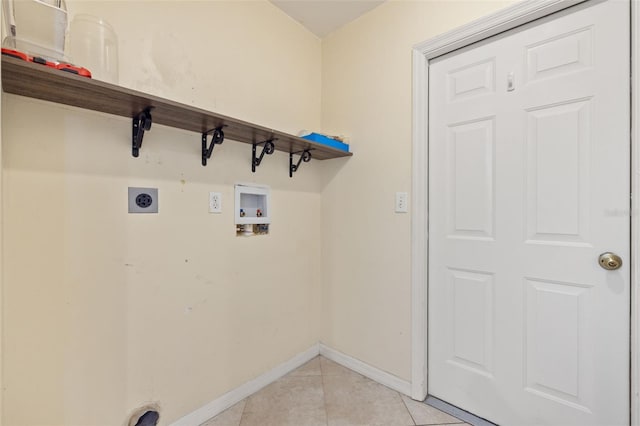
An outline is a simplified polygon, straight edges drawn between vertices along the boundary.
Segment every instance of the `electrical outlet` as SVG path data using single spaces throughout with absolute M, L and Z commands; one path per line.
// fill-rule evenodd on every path
M 209 212 L 212 213 L 221 213 L 222 211 L 222 198 L 221 193 L 215 192 L 210 192 L 209 195 Z
M 396 192 L 395 208 L 395 212 L 398 213 L 407 213 L 408 211 L 408 193 L 406 192 Z
M 128 213 L 158 213 L 158 188 L 148 188 L 128 187 Z

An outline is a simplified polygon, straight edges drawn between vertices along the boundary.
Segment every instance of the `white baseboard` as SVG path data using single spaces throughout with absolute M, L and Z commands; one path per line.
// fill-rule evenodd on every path
M 310 348 L 287 361 L 277 366 L 271 370 L 244 384 L 228 392 L 204 406 L 172 423 L 171 426 L 198 426 L 249 396 L 294 370 L 319 355 L 319 344 L 315 344 Z
M 343 366 L 361 374 L 379 383 L 397 391 L 407 396 L 411 396 L 411 383 L 398 377 L 370 365 L 364 362 L 342 353 L 325 345 L 320 342 L 320 355 L 321 355 Z
M 202 407 L 174 422 L 169 426 L 198 426 L 292 371 L 319 355 L 323 356 L 343 366 L 361 374 L 379 383 L 406 395 L 411 396 L 411 383 L 329 347 L 321 343 L 319 343 L 252 380 L 226 393 Z

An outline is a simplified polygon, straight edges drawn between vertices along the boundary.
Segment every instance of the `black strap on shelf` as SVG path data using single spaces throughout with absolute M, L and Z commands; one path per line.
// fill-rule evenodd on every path
M 226 125 L 222 125 L 215 128 L 202 133 L 202 166 L 207 166 L 207 161 L 211 156 L 215 145 L 219 145 L 223 143 L 224 137 L 223 127 L 226 127 Z M 212 134 L 212 138 L 211 143 L 207 147 L 207 138 L 208 134 Z
M 309 149 L 303 151 L 292 153 L 290 153 L 289 175 L 291 179 L 293 177 L 293 173 L 297 172 L 302 162 L 309 162 L 313 158 Z M 300 158 L 298 159 L 297 164 L 294 164 L 293 159 L 293 154 L 301 154 Z
M 274 142 L 278 139 L 276 138 L 272 138 L 262 142 L 254 142 L 252 145 L 252 172 L 255 173 L 256 169 L 260 164 L 265 154 L 270 155 L 275 152 L 275 146 Z M 260 144 L 265 144 L 259 157 L 257 157 L 256 153 L 256 149 L 257 145 L 262 145 Z
M 152 120 L 151 111 L 154 107 L 148 107 L 132 119 L 132 153 L 133 157 L 139 157 L 139 151 L 142 145 L 143 140 L 144 132 L 150 130 L 152 124 Z

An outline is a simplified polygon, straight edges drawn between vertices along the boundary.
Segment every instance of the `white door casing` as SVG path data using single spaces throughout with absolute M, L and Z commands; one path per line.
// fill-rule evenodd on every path
M 424 45 L 418 47 L 414 53 L 414 91 L 416 95 L 414 99 L 414 114 L 415 118 L 414 125 L 414 209 L 413 268 L 414 287 L 413 302 L 413 323 L 414 327 L 413 334 L 414 339 L 413 352 L 413 397 L 417 399 L 424 398 L 426 381 L 424 334 L 420 332 L 426 328 L 425 320 L 425 295 L 426 269 L 422 266 L 416 266 L 420 264 L 425 265 L 423 261 L 426 257 L 426 221 L 427 201 L 424 195 L 426 192 L 425 183 L 427 176 L 427 152 L 426 148 L 427 130 L 425 118 L 427 114 L 427 104 L 425 100 L 427 92 L 427 77 L 429 73 L 428 55 L 438 55 L 443 53 L 447 46 L 455 48 L 460 46 L 461 41 L 476 41 L 483 38 L 482 35 L 493 35 L 492 32 L 496 33 L 508 28 L 504 26 L 520 24 L 528 18 L 534 19 L 544 14 L 555 11 L 559 8 L 566 7 L 566 4 L 560 4 L 556 2 L 533 3 L 529 2 L 519 4 L 509 9 L 479 23 L 473 23 L 457 32 L 459 37 L 455 38 L 455 34 L 448 34 Z M 565 100 L 570 100 L 571 102 L 561 102 L 561 100 L 543 99 L 541 98 L 527 106 L 523 104 L 520 109 L 528 109 L 529 129 L 535 129 L 537 125 L 542 132 L 545 128 L 553 128 L 557 131 L 571 131 L 569 127 L 561 125 L 562 121 L 554 120 L 554 116 L 560 115 L 571 120 L 575 120 L 577 125 L 583 122 L 583 132 L 590 130 L 584 124 L 589 122 L 591 110 L 591 95 L 575 93 L 576 88 L 585 87 L 585 82 L 578 79 L 573 78 L 564 82 L 558 83 L 558 90 L 551 91 L 552 95 L 562 88 L 570 92 Z M 553 266 L 556 270 L 553 274 L 559 274 L 565 278 L 564 280 L 548 280 L 550 272 L 545 275 L 544 271 L 536 271 L 530 270 L 528 274 L 530 279 L 523 284 L 525 298 L 520 300 L 522 306 L 526 305 L 526 296 L 529 292 L 529 302 L 538 298 L 546 299 L 548 303 L 539 306 L 548 307 L 558 303 L 566 308 L 572 305 L 575 300 L 585 300 L 585 286 L 578 285 L 566 286 L 565 283 L 588 282 L 593 281 L 591 277 L 605 271 L 589 271 L 589 267 L 584 262 L 578 267 L 569 268 L 574 270 L 587 271 L 580 280 L 575 277 L 569 278 L 561 266 Z M 564 258 L 569 266 L 573 262 L 559 247 L 564 245 L 569 240 L 574 239 L 570 242 L 574 249 L 582 244 L 582 248 L 577 251 L 585 251 L 589 243 L 584 241 L 585 234 L 580 229 L 569 232 L 574 234 L 572 238 L 564 237 L 557 239 L 558 231 L 567 230 L 566 226 L 570 225 L 571 219 L 566 216 L 564 222 L 548 216 L 547 220 L 543 217 L 539 217 L 537 223 L 534 219 L 535 214 L 530 214 L 522 224 L 527 231 L 529 243 L 525 245 L 529 251 L 526 255 L 520 257 L 544 256 L 541 247 L 551 247 L 551 253 L 555 253 L 549 260 Z M 495 277 L 491 274 L 474 274 L 474 268 L 454 268 L 453 275 L 449 278 L 459 282 L 458 291 L 463 291 L 469 283 L 480 283 L 480 286 L 471 286 L 470 294 L 474 292 L 479 293 L 469 300 L 465 308 L 471 311 L 482 310 L 482 303 L 486 309 L 493 303 L 497 303 L 487 292 L 491 293 L 495 284 L 493 281 Z M 524 380 L 529 382 L 528 390 L 532 393 L 540 392 L 548 396 L 554 396 L 553 387 L 567 392 L 556 393 L 555 396 L 560 398 L 568 396 L 573 388 L 571 384 L 576 382 L 567 375 L 562 379 L 557 379 L 563 375 L 557 375 L 555 379 L 549 376 L 553 376 L 553 367 L 543 374 L 530 366 L 536 363 L 530 363 L 529 370 L 524 372 Z M 463 209 L 460 217 L 457 218 L 463 228 L 468 228 L 466 237 L 473 238 L 482 246 L 482 239 L 491 239 L 496 230 L 493 222 L 488 219 L 492 208 L 498 208 L 489 201 L 479 215 L 465 217 Z M 495 132 L 495 118 L 483 108 L 475 107 L 481 115 L 476 114 L 475 120 L 452 120 L 458 124 L 454 132 L 460 136 L 459 146 L 465 146 L 465 135 L 491 136 L 491 132 Z M 473 337 L 456 342 L 460 353 L 464 355 L 466 352 L 467 358 L 478 359 L 487 358 L 485 374 L 491 375 L 490 371 L 493 367 L 488 350 L 491 346 L 491 342 L 483 341 L 477 337 L 487 332 L 487 324 L 485 320 L 481 326 L 476 326 L 476 336 L 475 343 L 484 343 L 483 349 L 478 351 L 478 345 L 470 344 L 474 342 Z M 573 32 L 569 31 L 568 38 L 564 37 L 565 41 L 556 43 L 554 48 L 545 48 L 543 44 L 524 42 L 534 53 L 530 59 L 535 59 L 535 51 L 541 54 L 540 61 L 557 59 L 558 47 L 568 42 L 577 46 L 583 45 L 590 40 L 588 32 L 580 31 Z M 493 73 L 504 76 L 492 83 L 500 85 L 506 83 L 501 79 L 510 71 L 511 64 L 505 69 L 500 68 L 502 64 L 496 63 L 492 64 L 479 58 L 476 63 L 471 58 L 469 62 L 474 63 L 476 68 L 483 70 L 485 77 L 488 69 L 494 66 Z M 528 174 L 529 186 L 537 184 L 542 187 L 543 193 L 545 188 L 550 189 L 554 186 L 554 181 L 541 176 L 530 175 L 534 167 L 528 167 Z M 492 156 L 490 144 L 482 146 L 471 146 L 467 144 L 468 148 L 477 150 L 476 155 L 485 155 L 484 165 L 492 166 L 493 161 L 500 161 Z M 539 75 L 535 77 L 531 72 L 536 71 L 530 67 L 530 69 L 516 71 L 516 91 L 508 94 L 514 95 L 521 91 L 524 82 L 517 80 L 525 76 L 544 79 L 550 76 Z M 524 328 L 543 330 L 548 327 L 549 331 L 556 325 L 551 321 L 536 324 L 536 317 L 529 314 L 524 324 Z M 550 155 L 555 147 L 549 146 L 543 147 L 544 144 L 539 147 L 543 153 L 537 156 L 552 162 L 547 164 L 547 167 L 555 168 L 562 167 L 562 162 L 554 164 L 556 155 Z M 475 178 L 467 175 L 467 185 L 471 185 L 470 188 L 483 189 L 477 183 L 483 179 L 486 184 L 486 173 L 483 174 L 482 168 L 476 167 L 478 174 Z M 526 209 L 527 205 L 530 213 L 542 212 L 543 216 L 546 210 L 542 208 L 532 210 L 531 206 L 536 198 L 529 198 L 518 201 L 523 205 L 519 206 L 517 201 L 515 208 Z M 533 334 L 528 336 L 529 353 L 520 354 L 532 357 L 536 356 L 536 351 L 531 352 L 531 348 L 536 346 L 536 339 L 544 338 L 544 333 L 537 335 Z M 624 215 L 625 206 L 615 207 L 609 203 L 608 208 L 609 216 Z M 566 342 L 559 343 L 577 349 L 585 345 L 584 336 L 580 341 Z M 585 203 L 585 197 L 589 195 L 589 190 L 580 195 L 578 193 L 573 201 L 579 203 Z M 582 173 L 573 174 L 576 178 L 574 184 L 586 179 L 584 169 Z M 514 155 L 518 158 L 522 158 L 525 153 L 519 153 L 516 148 L 509 146 L 508 149 L 516 149 L 512 154 L 504 153 L 500 155 Z M 571 200 L 566 197 L 559 197 L 550 201 L 554 203 L 563 203 Z M 602 361 L 595 359 L 589 360 L 589 355 L 581 356 L 583 364 L 591 362 Z M 549 91 L 543 91 L 533 92 L 532 96 L 548 96 Z M 600 158 L 607 155 L 606 150 L 601 152 L 593 152 L 590 154 Z M 544 386 L 536 388 L 540 381 L 546 381 L 553 386 L 545 388 Z M 464 83 L 464 71 L 460 71 L 458 75 L 459 85 Z M 508 182 L 503 185 L 512 186 L 513 190 L 517 190 L 519 182 Z M 519 164 L 511 171 L 517 173 L 519 167 L 527 170 L 527 164 Z M 570 187 L 559 185 L 559 193 L 570 191 Z M 474 253 L 478 259 L 485 255 L 490 253 L 480 249 L 480 254 Z M 564 155 L 569 155 L 571 150 L 569 145 L 565 144 Z M 595 227 L 605 226 L 608 220 L 615 220 L 615 218 L 605 218 L 605 222 L 599 224 Z M 490 80 L 483 82 L 481 77 L 479 86 L 491 84 Z M 475 201 L 482 200 L 482 194 L 475 194 Z M 485 184 L 484 188 L 489 188 L 489 192 L 498 193 L 497 189 L 492 189 Z M 588 221 L 583 212 L 582 217 L 577 223 Z M 557 356 L 560 354 L 547 351 L 546 356 Z M 547 105 L 548 108 L 536 109 L 535 105 Z M 496 257 L 495 253 L 487 258 L 487 263 Z M 569 332 L 572 326 L 565 324 L 565 332 Z M 523 233 L 518 231 L 516 225 L 515 232 L 517 238 Z M 586 398 L 584 389 L 580 393 L 581 398 Z M 531 140 L 535 139 L 535 134 L 531 134 L 527 136 Z M 536 275 L 548 277 L 544 279 L 535 279 Z M 538 305 L 529 303 L 529 310 Z M 450 222 L 447 229 L 455 231 Z M 473 300 L 479 300 L 484 301 L 474 305 Z M 465 367 L 478 367 L 478 365 L 469 364 Z M 463 230 L 457 237 L 465 237 Z M 499 365 L 503 365 L 506 360 L 499 360 Z M 485 199 L 488 194 L 490 199 L 493 194 L 484 193 Z M 590 155 L 583 150 L 581 156 Z M 553 74 L 553 67 L 546 68 Z M 431 87 L 430 91 L 438 90 L 437 87 Z M 555 233 L 557 241 L 551 241 Z M 570 365 L 568 357 L 565 361 L 566 365 Z M 627 253 L 623 253 L 629 260 L 628 264 L 631 263 Z M 460 179 L 464 180 L 465 176 L 460 175 Z M 529 146 L 528 151 L 536 147 Z M 529 226 L 524 226 L 527 219 Z M 583 301 L 577 305 L 584 306 Z M 430 220 L 438 220 L 431 216 Z M 563 151 L 557 156 L 562 157 Z M 457 201 L 464 204 L 465 200 Z M 530 187 L 530 192 L 536 188 Z M 634 410 L 638 404 L 633 404 Z M 435 165 L 441 164 L 436 160 Z M 504 192 L 504 188 L 497 188 Z M 537 355 L 544 355 L 544 351 Z M 581 185 L 586 188 L 590 185 Z M 634 423 L 637 417 L 634 414 Z M 483 72 L 476 75 L 482 76 Z M 469 108 L 474 109 L 473 104 Z M 450 207 L 452 201 L 448 201 Z M 610 242 L 602 242 L 606 245 Z M 574 401 L 575 405 L 581 405 Z M 586 235 L 588 241 L 590 236 Z M 541 51 L 546 49 L 546 53 Z M 578 56 L 582 53 L 578 51 Z M 451 341 L 448 346 L 451 347 Z M 562 373 L 562 369 L 558 371 Z

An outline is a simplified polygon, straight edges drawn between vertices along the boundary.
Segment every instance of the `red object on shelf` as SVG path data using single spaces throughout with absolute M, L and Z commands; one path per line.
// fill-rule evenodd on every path
M 51 61 L 49 61 L 42 57 L 36 56 L 32 56 L 34 57 L 29 57 L 29 62 L 37 63 L 38 64 L 47 66 L 51 68 L 56 68 L 56 63 Z
M 22 52 L 15 50 L 6 48 L 2 48 L 1 50 L 3 55 L 5 55 L 24 60 L 29 62 L 29 56 Z
M 49 61 L 44 58 L 37 56 L 31 56 L 23 52 L 6 48 L 2 48 L 1 51 L 2 55 L 10 56 L 19 59 L 29 62 L 31 62 L 47 66 L 51 68 L 66 72 L 68 72 L 85 77 L 91 78 L 91 72 L 85 68 L 62 62 L 55 62 Z
M 91 73 L 88 69 L 70 64 L 66 63 L 58 63 L 56 67 L 59 70 L 72 73 L 78 75 L 90 78 L 92 77 Z

